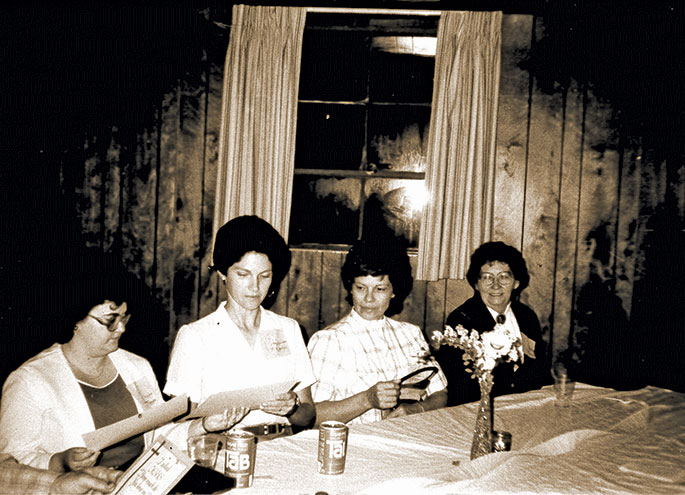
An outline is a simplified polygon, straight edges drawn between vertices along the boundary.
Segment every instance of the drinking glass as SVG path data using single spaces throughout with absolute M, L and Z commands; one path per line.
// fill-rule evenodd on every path
M 209 468 L 214 468 L 221 438 L 220 435 L 214 434 L 207 434 L 190 437 L 187 441 L 188 453 L 189 457 L 198 465 Z
M 575 381 L 570 380 L 565 366 L 557 363 L 551 370 L 554 381 L 554 390 L 556 398 L 555 405 L 561 407 L 566 408 L 570 406 L 573 393 L 575 386 Z

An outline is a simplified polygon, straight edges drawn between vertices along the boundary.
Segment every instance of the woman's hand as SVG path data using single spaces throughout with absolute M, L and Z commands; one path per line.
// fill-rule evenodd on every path
M 385 416 L 385 419 L 406 416 L 419 413 L 425 412 L 424 408 L 419 401 L 414 403 L 405 403 L 401 404 L 391 411 Z
M 120 471 L 100 466 L 86 468 L 81 471 L 64 473 L 55 479 L 50 488 L 49 494 L 87 494 L 91 495 L 108 493 L 113 490 L 118 479 L 123 473 Z
M 229 429 L 242 420 L 250 411 L 250 409 L 245 407 L 235 408 L 225 410 L 223 413 L 207 416 L 202 419 L 202 427 L 208 432 L 224 431 Z
M 94 466 L 100 454 L 100 451 L 92 451 L 84 447 L 74 447 L 55 454 L 50 458 L 50 469 L 58 471 L 73 471 L 83 469 L 89 467 Z
M 366 391 L 366 398 L 372 408 L 381 409 L 381 410 L 394 408 L 397 404 L 400 392 L 400 386 L 398 381 L 390 381 L 386 382 L 379 382 Z
M 298 403 L 298 396 L 293 390 L 286 393 L 277 395 L 275 399 L 265 402 L 260 405 L 260 410 L 270 414 L 281 416 L 286 416 L 294 412 Z

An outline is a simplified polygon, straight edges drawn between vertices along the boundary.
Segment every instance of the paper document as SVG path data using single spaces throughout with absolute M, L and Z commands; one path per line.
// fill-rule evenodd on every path
M 189 413 L 184 419 L 200 417 L 221 413 L 227 409 L 245 407 L 252 409 L 257 409 L 261 403 L 274 399 L 278 394 L 284 394 L 293 389 L 300 383 L 296 381 L 289 381 L 276 384 L 271 384 L 245 389 L 220 392 L 209 397 Z
M 166 495 L 193 466 L 193 461 L 179 448 L 168 440 L 162 437 L 149 449 L 139 456 L 136 460 L 121 476 L 111 494 L 116 495 Z
M 83 435 L 83 439 L 86 445 L 90 450 L 97 451 L 115 444 L 138 434 L 146 432 L 168 423 L 187 412 L 189 407 L 188 396 L 182 395 L 146 410 L 138 414 Z

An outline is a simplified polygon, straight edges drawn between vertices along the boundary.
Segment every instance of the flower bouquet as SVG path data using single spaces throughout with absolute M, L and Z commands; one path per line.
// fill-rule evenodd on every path
M 480 398 L 478 413 L 471 452 L 471 460 L 492 451 L 492 414 L 490 406 L 490 394 L 493 384 L 493 377 L 492 372 L 498 363 L 508 361 L 517 362 L 520 357 L 520 340 L 515 336 L 504 326 L 497 324 L 493 330 L 481 333 L 475 330 L 468 330 L 459 324 L 454 328 L 447 326 L 443 332 L 434 331 L 430 341 L 434 348 L 439 348 L 443 344 L 458 348 L 463 350 L 463 360 L 467 371 L 479 382 Z

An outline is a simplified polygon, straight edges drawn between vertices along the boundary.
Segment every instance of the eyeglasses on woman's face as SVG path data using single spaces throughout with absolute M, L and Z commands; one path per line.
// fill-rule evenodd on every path
M 124 314 L 115 313 L 115 314 L 104 316 L 97 316 L 90 314 L 86 315 L 97 321 L 101 325 L 107 328 L 108 332 L 114 332 L 121 328 L 125 327 L 130 318 L 130 314 L 122 313 Z
M 512 285 L 515 280 L 513 276 L 510 272 L 500 272 L 495 275 L 488 272 L 480 273 L 480 280 L 486 287 L 490 287 L 494 285 L 496 280 L 500 286 L 507 287 Z

